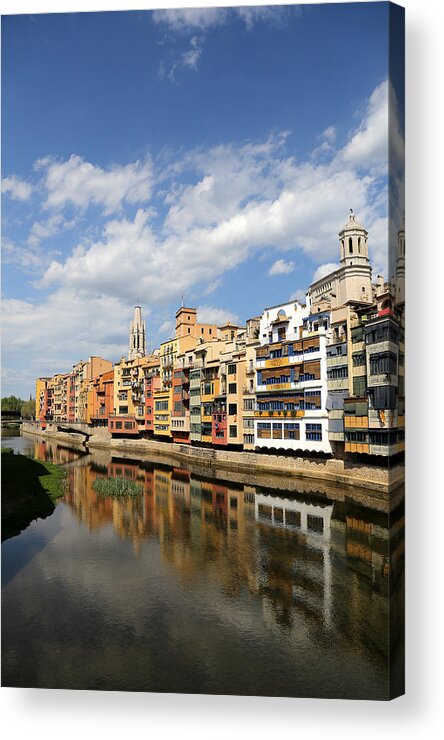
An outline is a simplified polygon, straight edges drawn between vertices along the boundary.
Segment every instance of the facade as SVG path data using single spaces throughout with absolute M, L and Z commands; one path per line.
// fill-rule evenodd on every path
M 254 430 L 255 448 L 271 450 L 276 449 L 331 454 L 331 447 L 328 436 L 328 415 L 326 411 L 327 389 L 326 345 L 329 328 L 329 312 L 311 314 L 309 306 L 302 306 L 298 301 L 265 309 L 260 322 L 260 345 L 256 350 L 256 389 L 257 405 Z
M 108 426 L 109 419 L 114 410 L 114 369 L 95 377 L 92 383 L 92 409 L 90 415 L 90 423 L 96 426 Z
M 160 367 L 159 358 L 153 355 L 144 368 L 144 380 L 145 388 L 144 392 L 145 400 L 145 436 L 153 437 L 154 432 L 154 397 L 156 392 L 160 390 Z
M 156 356 L 145 356 L 127 360 L 124 356 L 114 367 L 113 400 L 113 412 L 110 418 L 109 429 L 114 435 L 120 431 L 126 434 L 137 434 L 145 431 L 145 371 L 150 364 L 159 362 Z M 122 423 L 117 426 L 117 421 Z
M 44 423 L 47 421 L 51 421 L 53 416 L 53 378 L 47 377 L 37 378 L 36 385 L 36 420 Z

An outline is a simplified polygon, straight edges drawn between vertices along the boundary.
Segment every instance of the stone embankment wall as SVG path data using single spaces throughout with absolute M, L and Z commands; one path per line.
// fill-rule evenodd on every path
M 341 498 L 348 494 L 344 486 L 362 489 L 362 494 L 382 499 L 400 488 L 404 481 L 404 466 L 398 466 L 390 470 L 386 467 L 368 465 L 333 459 L 307 459 L 274 454 L 221 450 L 142 439 L 112 439 L 107 429 L 97 428 L 85 443 L 85 449 L 103 449 L 127 458 L 137 460 L 162 460 L 167 464 L 173 464 L 178 461 L 216 476 L 230 470 L 247 483 L 263 485 L 264 475 L 271 487 L 290 489 L 296 480 L 300 489 L 301 479 L 313 482 L 322 481 L 341 491 Z M 58 432 L 51 428 L 42 433 L 35 424 L 30 430 L 27 424 L 24 430 L 61 440 L 85 438 L 81 435 Z

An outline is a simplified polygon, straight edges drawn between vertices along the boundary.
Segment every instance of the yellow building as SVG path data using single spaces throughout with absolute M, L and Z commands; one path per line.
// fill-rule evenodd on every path
M 172 388 L 167 389 L 162 389 L 154 391 L 154 435 L 165 438 L 169 438 L 171 435 L 170 425 L 172 402 Z

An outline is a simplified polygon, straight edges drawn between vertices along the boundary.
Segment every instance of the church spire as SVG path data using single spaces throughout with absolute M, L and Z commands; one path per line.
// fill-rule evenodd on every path
M 140 305 L 134 308 L 134 315 L 133 319 L 130 323 L 128 360 L 130 360 L 146 356 L 146 328 L 145 323 L 142 319 L 142 314 Z

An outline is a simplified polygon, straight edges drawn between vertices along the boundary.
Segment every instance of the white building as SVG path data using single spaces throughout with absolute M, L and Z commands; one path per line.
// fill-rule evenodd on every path
M 330 320 L 330 311 L 311 314 L 309 305 L 303 307 L 298 301 L 266 308 L 260 320 L 260 346 L 256 350 L 256 368 L 255 388 L 256 392 L 255 433 L 255 447 L 261 449 L 331 453 L 331 448 L 328 437 L 326 346 Z

